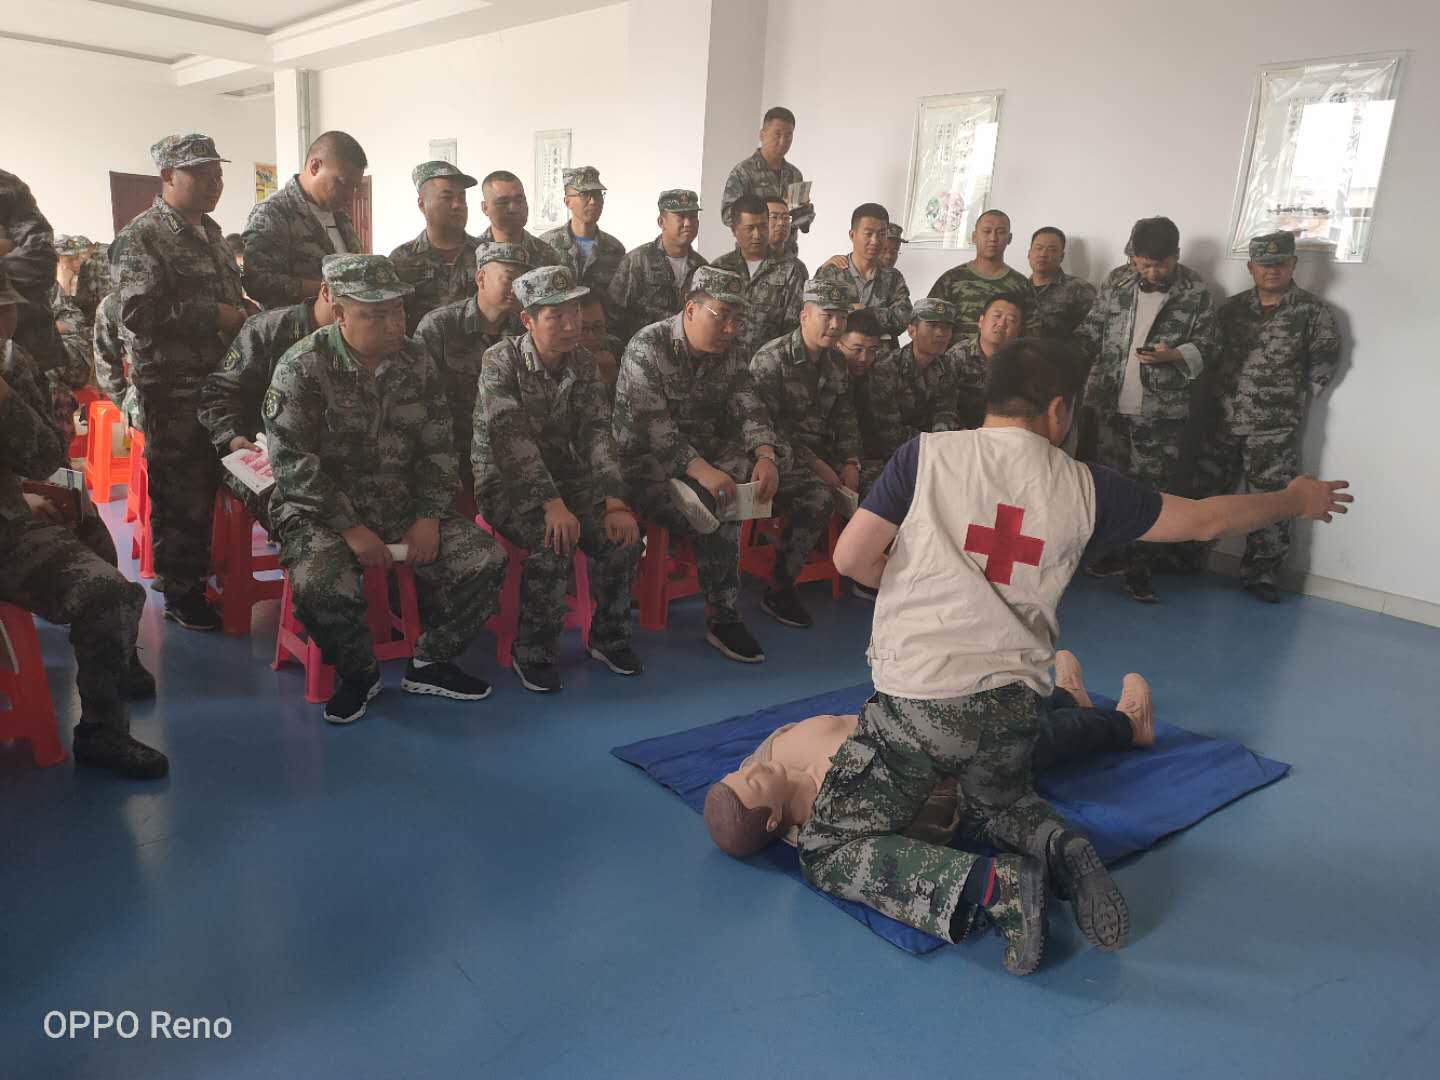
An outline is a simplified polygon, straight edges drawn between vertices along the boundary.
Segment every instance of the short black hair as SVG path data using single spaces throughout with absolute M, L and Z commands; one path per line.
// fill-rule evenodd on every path
M 738 223 L 738 219 L 741 214 L 759 215 L 768 218 L 769 213 L 767 201 L 764 197 L 754 194 L 746 194 L 737 199 L 731 206 L 731 223 Z
M 880 204 L 872 202 L 866 202 L 856 207 L 851 216 L 851 229 L 855 228 L 861 219 L 868 217 L 880 220 L 889 223 L 888 211 Z
M 344 131 L 332 130 L 323 133 L 313 140 L 306 154 L 306 160 L 317 155 L 323 158 L 333 155 L 355 168 L 363 169 L 368 167 L 368 159 L 362 147 L 354 137 Z
M 994 304 L 1001 302 L 1009 303 L 1018 309 L 1023 320 L 1028 311 L 1027 303 L 1020 294 L 1013 293 L 1001 293 L 990 296 L 985 302 L 978 317 L 982 318 Z
M 488 191 L 495 182 L 522 183 L 519 177 L 507 170 L 495 170 L 485 176 L 481 183 L 482 196 L 488 197 Z
M 1072 408 L 1084 382 L 1085 370 L 1081 356 L 1066 342 L 1054 339 L 1022 338 L 1002 346 L 990 359 L 985 396 L 987 413 L 991 415 L 1029 419 L 1043 415 L 1056 397 L 1064 399 Z
M 1061 243 L 1062 247 L 1066 247 L 1068 243 L 1066 235 L 1063 230 L 1058 227 L 1050 226 L 1045 226 L 1038 229 L 1032 234 L 1031 243 L 1033 244 L 1036 239 L 1042 235 L 1053 235 L 1057 237 Z
M 796 119 L 792 111 L 782 106 L 776 106 L 769 109 L 764 115 L 762 126 L 767 125 L 773 120 L 781 120 L 793 126 L 796 124 Z
M 1167 217 L 1160 216 L 1138 220 L 1131 234 L 1131 252 L 1134 256 L 1160 260 L 1179 253 L 1179 229 L 1172 220 Z
M 845 333 L 860 333 L 864 335 L 878 338 L 883 336 L 883 332 L 876 314 L 874 310 L 868 307 L 853 310 L 847 317 Z
M 226 243 L 234 250 L 243 249 L 244 245 L 243 235 L 237 232 L 233 232 L 225 236 Z
M 975 220 L 976 228 L 985 217 L 993 215 L 1003 217 L 1009 226 L 1011 220 L 1010 216 L 1004 211 L 997 208 L 991 208 L 982 212 Z

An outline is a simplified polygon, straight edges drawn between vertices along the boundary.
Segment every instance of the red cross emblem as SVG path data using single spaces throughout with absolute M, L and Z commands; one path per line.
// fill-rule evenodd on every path
M 1000 584 L 1010 584 L 1016 562 L 1039 566 L 1044 540 L 1022 535 L 1021 530 L 1025 511 L 1021 508 L 1001 503 L 997 507 L 995 528 L 972 523 L 968 528 L 964 550 L 988 556 L 984 574 L 988 580 Z

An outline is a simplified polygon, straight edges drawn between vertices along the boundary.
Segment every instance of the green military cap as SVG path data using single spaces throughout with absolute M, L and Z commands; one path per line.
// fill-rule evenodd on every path
M 589 293 L 590 289 L 577 283 L 573 271 L 567 266 L 545 266 L 530 271 L 517 278 L 513 284 L 514 293 L 524 309 L 529 310 L 535 307 L 557 305 L 576 299 Z
M 7 275 L 0 270 L 0 306 L 23 305 L 26 301 L 12 286 Z
M 332 297 L 352 299 L 365 303 L 376 303 L 400 298 L 413 291 L 412 286 L 401 280 L 390 260 L 386 256 L 367 254 L 335 254 L 324 257 L 321 271 Z
M 208 136 L 196 133 L 165 136 L 149 149 L 156 168 L 185 168 L 215 162 L 230 162 L 220 156 L 212 139 Z
M 478 268 L 492 262 L 502 262 L 529 268 L 530 258 L 528 251 L 521 245 L 503 242 L 481 243 L 476 250 L 476 267 Z
M 720 302 L 740 305 L 744 303 L 745 282 L 738 274 L 711 266 L 696 268 L 691 278 L 689 294 L 701 292 Z
M 803 303 L 816 305 L 824 310 L 836 310 L 849 311 L 860 301 L 856 287 L 849 280 L 812 278 L 804 284 Z
M 1248 250 L 1249 260 L 1260 265 L 1277 265 L 1285 263 L 1296 254 L 1295 236 L 1292 232 L 1279 231 L 1255 237 L 1250 240 Z
M 927 297 L 914 302 L 912 313 L 912 321 L 919 321 L 943 323 L 952 325 L 956 323 L 959 314 L 954 304 L 942 299 Z
M 85 254 L 91 248 L 91 241 L 82 235 L 57 234 L 54 238 L 54 247 L 57 255 L 68 256 L 77 256 Z
M 667 189 L 660 193 L 658 201 L 658 209 L 662 212 L 692 213 L 701 211 L 698 194 L 694 190 L 682 189 Z
M 597 192 L 604 193 L 607 189 L 600 180 L 598 170 L 592 166 L 580 166 L 563 170 L 563 184 L 565 188 L 581 193 L 588 192 Z
M 464 187 L 468 189 L 477 185 L 478 181 L 450 163 L 442 160 L 432 160 L 421 163 L 412 169 L 411 178 L 417 192 L 426 181 L 437 178 L 449 178 L 461 181 Z
M 887 225 L 887 240 L 898 241 L 902 244 L 910 242 L 903 237 L 903 229 L 901 225 L 893 223 Z

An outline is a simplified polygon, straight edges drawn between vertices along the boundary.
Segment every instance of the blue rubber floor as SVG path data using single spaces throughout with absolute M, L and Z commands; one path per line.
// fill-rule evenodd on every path
M 1061 906 L 1043 969 L 1023 981 L 1004 974 L 998 937 L 916 958 L 897 950 L 788 879 L 713 850 L 693 812 L 608 752 L 609 748 L 861 680 L 870 608 L 808 588 L 816 629 L 792 631 L 767 620 L 750 590 L 746 608 L 770 658 L 758 669 L 732 664 L 704 645 L 699 602 L 676 605 L 668 633 L 636 632 L 649 672 L 626 681 L 583 659 L 572 634 L 565 645 L 565 693 L 541 699 L 496 668 L 488 635 L 466 661 L 498 683 L 489 702 L 464 705 L 400 694 L 398 665 L 387 665 L 388 689 L 352 729 L 330 729 L 303 699 L 298 670 L 270 671 L 276 605 L 260 606 L 251 639 L 193 634 L 164 623 L 153 597 L 140 632 L 144 655 L 160 679 L 160 699 L 134 710 L 135 732 L 171 754 L 172 777 L 155 785 L 31 765 L 25 747 L 0 748 L 0 1078 L 307 1077 L 1349 1077 L 1434 1078 L 1440 1053 L 1440 793 L 1436 679 L 1440 631 L 1305 597 L 1264 608 L 1219 579 L 1156 579 L 1164 603 L 1143 609 L 1106 584 L 1078 580 L 1062 611 L 1065 643 L 1082 657 L 1090 685 L 1114 694 L 1127 669 L 1149 676 L 1162 717 L 1294 763 L 1294 772 L 1118 870 L 1134 916 L 1134 943 L 1120 954 L 1088 950 Z M 47 1039 L 45 1014 L 72 1009 L 138 1013 L 139 1038 Z M 230 1020 L 230 1038 L 197 1042 L 148 1038 L 151 1011 Z M 41 627 L 65 741 L 76 709 L 63 630 Z

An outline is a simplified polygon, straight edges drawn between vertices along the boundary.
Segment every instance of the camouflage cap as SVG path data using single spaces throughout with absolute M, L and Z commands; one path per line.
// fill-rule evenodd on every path
M 481 243 L 476 250 L 476 269 L 492 262 L 502 262 L 528 268 L 530 264 L 529 252 L 519 244 L 500 242 Z
M 439 160 L 432 160 L 421 163 L 412 169 L 411 178 L 417 192 L 426 181 L 437 178 L 451 178 L 461 181 L 464 187 L 468 189 L 477 185 L 478 181 L 447 161 Z
M 230 162 L 220 156 L 210 136 L 195 133 L 171 135 L 161 139 L 149 149 L 156 168 L 186 168 L 213 162 Z
M 701 292 L 720 302 L 741 305 L 745 302 L 745 282 L 738 274 L 711 266 L 696 268 L 692 275 L 688 295 Z
M 600 180 L 598 170 L 592 166 L 580 166 L 563 170 L 563 184 L 565 188 L 580 192 L 606 192 L 606 188 Z
M 17 306 L 25 304 L 25 300 L 14 288 L 11 284 L 8 275 L 0 270 L 0 306 Z
M 83 235 L 56 234 L 54 238 L 54 247 L 57 255 L 66 256 L 77 256 L 86 254 L 92 245 L 91 241 Z
M 684 189 L 668 189 L 661 192 L 658 199 L 658 208 L 661 212 L 694 213 L 701 211 L 698 194 L 694 190 Z
M 813 304 L 824 310 L 835 310 L 850 311 L 859 301 L 858 291 L 851 281 L 840 279 L 827 279 L 813 278 L 804 283 L 803 302 L 808 305 Z
M 513 290 L 522 307 L 527 310 L 542 306 L 553 306 L 577 299 L 589 293 L 589 288 L 578 284 L 572 270 L 565 266 L 545 266 L 530 271 L 517 278 L 513 284 Z
M 1296 255 L 1295 235 L 1291 232 L 1280 231 L 1251 238 L 1248 251 L 1249 260 L 1260 265 L 1279 265 L 1287 262 Z
M 954 304 L 942 299 L 927 297 L 916 301 L 913 305 L 912 316 L 912 321 L 936 322 L 954 325 L 958 317 L 958 313 Z
M 351 299 L 364 303 L 376 303 L 400 298 L 413 291 L 412 287 L 401 280 L 390 260 L 386 256 L 366 254 L 334 254 L 323 258 L 322 273 L 332 297 Z
M 907 243 L 910 242 L 903 237 L 903 229 L 901 225 L 894 223 L 890 223 L 887 227 L 887 239 L 893 241 L 897 241 L 901 243 Z

